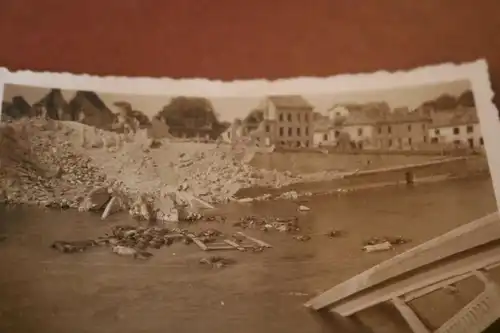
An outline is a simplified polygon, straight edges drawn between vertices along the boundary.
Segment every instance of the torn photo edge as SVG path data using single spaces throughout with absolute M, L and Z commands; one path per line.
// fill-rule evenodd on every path
M 3 99 L 4 84 L 27 85 L 31 86 L 72 90 L 91 90 L 103 93 L 112 93 L 157 96 L 162 95 L 174 96 L 219 97 L 250 97 L 271 95 L 304 94 L 337 94 L 401 88 L 461 80 L 469 80 L 475 100 L 489 166 L 498 206 L 500 207 L 500 152 L 496 149 L 495 144 L 500 136 L 500 123 L 498 111 L 493 102 L 494 95 L 490 81 L 487 60 L 480 59 L 472 62 L 457 64 L 450 63 L 426 66 L 408 70 L 402 70 L 393 72 L 379 71 L 372 73 L 344 74 L 321 78 L 317 77 L 302 77 L 273 80 L 258 79 L 252 80 L 219 81 L 200 78 L 183 79 L 134 77 L 121 77 L 109 76 L 103 77 L 81 74 L 22 71 L 10 71 L 5 67 L 0 68 L 0 95 Z

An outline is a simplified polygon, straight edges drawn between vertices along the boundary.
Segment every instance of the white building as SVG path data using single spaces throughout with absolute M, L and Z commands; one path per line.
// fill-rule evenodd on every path
M 463 108 L 455 111 L 445 111 L 437 112 L 433 115 L 433 119 L 432 123 L 429 127 L 429 133 L 430 142 L 435 144 L 456 145 L 470 148 L 472 149 L 481 148 L 484 144 L 477 114 L 475 108 Z
M 314 123 L 313 142 L 314 147 L 317 147 L 325 145 L 331 145 L 330 128 L 330 123 L 329 119 L 325 117 L 325 118 L 319 120 Z
M 375 133 L 376 120 L 370 117 L 363 112 L 351 112 L 342 125 L 341 128 L 337 127 L 331 129 L 330 136 L 336 140 L 340 136 L 341 132 L 346 133 L 349 137 L 351 142 L 355 144 L 360 149 L 366 148 L 370 148 L 373 144 L 373 137 Z
M 337 118 L 342 117 L 346 117 L 349 115 L 349 111 L 347 107 L 340 105 L 334 105 L 332 108 L 328 109 L 327 114 L 328 114 L 328 118 L 333 121 Z

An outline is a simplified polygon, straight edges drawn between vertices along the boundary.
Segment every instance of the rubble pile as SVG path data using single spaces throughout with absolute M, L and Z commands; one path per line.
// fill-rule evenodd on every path
M 262 187 L 281 187 L 298 182 L 302 179 L 287 172 L 260 170 L 242 162 L 241 158 L 228 145 L 188 142 L 177 142 L 165 139 L 157 145 L 152 145 L 149 139 L 139 130 L 135 136 L 122 136 L 116 133 L 99 130 L 77 122 L 67 122 L 32 118 L 18 120 L 2 126 L 0 141 L 0 200 L 15 203 L 38 204 L 51 207 L 78 208 L 82 211 L 94 210 L 98 211 L 105 210 L 103 218 L 118 210 L 127 210 L 134 216 L 143 220 L 178 221 L 195 221 L 201 219 L 200 209 L 212 209 L 214 205 L 234 200 L 234 196 L 240 189 L 257 186 Z M 268 195 L 261 200 L 269 199 Z
M 291 184 L 298 179 L 289 173 L 281 173 L 274 171 L 258 170 L 247 164 L 242 163 L 238 158 L 227 151 L 227 147 L 216 147 L 205 151 L 199 151 L 191 155 L 184 153 L 180 153 L 176 170 L 180 179 L 178 189 L 182 191 L 190 190 L 195 195 L 212 204 L 222 203 L 230 201 L 241 188 L 247 188 L 256 186 L 277 188 Z
M 30 120 L 22 120 L 14 123 L 2 125 L 0 131 L 0 186 L 5 201 L 15 203 L 39 204 L 45 206 L 67 208 L 77 208 L 87 192 L 97 186 L 104 186 L 106 179 L 105 175 L 96 167 L 92 165 L 90 158 L 75 153 L 68 138 L 72 130 L 58 130 L 57 124 L 46 120 L 34 119 Z

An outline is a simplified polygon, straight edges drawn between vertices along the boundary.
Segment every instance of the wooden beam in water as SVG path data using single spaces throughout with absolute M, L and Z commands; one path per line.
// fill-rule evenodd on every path
M 236 249 L 240 251 L 246 251 L 246 248 L 235 242 L 231 240 L 226 239 L 225 241 L 224 239 L 224 242 Z
M 206 251 L 224 250 L 236 250 L 233 246 L 229 245 L 213 245 L 208 247 L 207 247 Z
M 200 239 L 195 236 L 191 234 L 189 234 L 188 237 L 192 239 L 192 240 L 201 250 L 205 251 L 209 250 L 208 249 L 207 245 L 200 240 Z
M 255 243 L 261 246 L 268 248 L 272 248 L 273 247 L 269 244 L 265 242 L 250 236 L 249 236 L 242 232 L 238 232 L 236 233 Z

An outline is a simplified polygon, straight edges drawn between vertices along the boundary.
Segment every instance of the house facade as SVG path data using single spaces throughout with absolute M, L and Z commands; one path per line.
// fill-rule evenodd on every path
M 240 138 L 243 136 L 243 130 L 244 130 L 241 119 L 235 119 L 231 125 L 221 134 L 221 138 L 222 142 L 227 143 L 234 143 Z
M 443 111 L 435 114 L 433 122 L 429 128 L 428 134 L 431 143 L 452 146 L 458 146 L 473 149 L 483 148 L 484 141 L 482 136 L 478 117 L 475 108 L 462 108 L 462 109 L 451 111 Z
M 332 127 L 330 135 L 336 142 L 343 132 L 343 136 L 349 139 L 353 147 L 360 149 L 368 149 L 374 147 L 374 135 L 377 119 L 369 116 L 363 112 L 351 112 L 349 115 L 340 127 Z
M 332 145 L 333 141 L 330 133 L 331 129 L 331 123 L 328 117 L 323 117 L 314 122 L 313 139 L 313 147 L 319 147 L 325 145 Z
M 266 99 L 264 108 L 265 110 L 263 123 L 261 128 L 262 136 L 270 145 L 274 145 L 280 147 L 301 148 L 312 147 L 314 139 L 314 123 L 313 106 L 305 100 L 302 96 L 293 95 L 287 96 L 271 96 Z
M 417 112 L 406 112 L 402 113 L 394 113 L 388 114 L 382 119 L 378 120 L 373 132 L 373 146 L 379 149 L 390 149 L 405 150 L 418 149 L 418 147 L 429 142 L 428 129 L 431 123 L 431 118 L 423 116 Z

